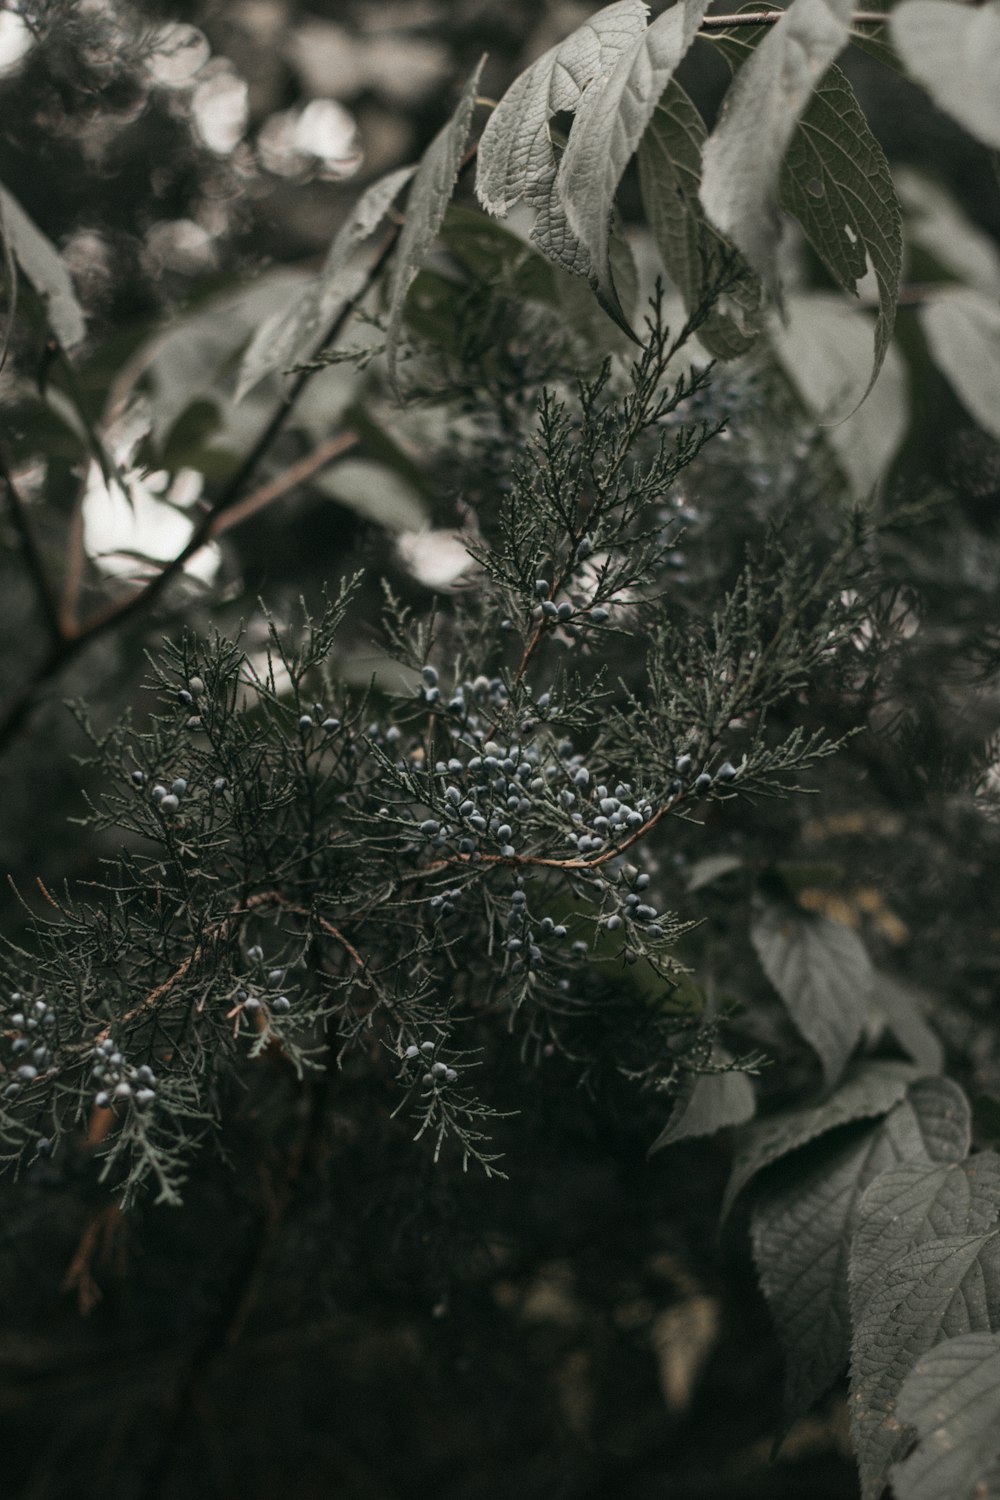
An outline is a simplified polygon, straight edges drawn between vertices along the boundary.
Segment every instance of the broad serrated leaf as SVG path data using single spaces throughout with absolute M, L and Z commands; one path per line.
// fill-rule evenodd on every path
M 914 1245 L 956 1233 L 984 1233 L 994 1225 L 1000 1206 L 1000 1159 L 993 1152 L 981 1152 L 961 1162 L 939 1162 L 931 1166 L 910 1165 L 887 1172 L 869 1187 L 861 1204 L 858 1226 L 852 1243 L 849 1276 L 851 1305 L 855 1323 L 878 1291 L 890 1267 L 901 1259 Z
M 873 1003 L 897 1040 L 910 1057 L 929 1073 L 941 1073 L 944 1063 L 943 1045 L 923 1017 L 928 1007 L 928 997 L 915 987 L 885 972 L 877 972 Z
M 868 360 L 872 342 L 872 316 L 830 293 L 799 293 L 787 299 L 785 321 L 773 314 L 769 321 L 771 348 L 810 415 L 825 428 L 824 436 L 854 496 L 865 499 L 884 476 L 905 435 L 910 419 L 905 361 L 892 347 L 885 351 L 882 377 L 869 396 Z
M 920 1070 L 913 1065 L 896 1061 L 858 1062 L 848 1068 L 837 1090 L 817 1103 L 785 1110 L 749 1125 L 738 1134 L 732 1170 L 723 1201 L 722 1216 L 726 1215 L 739 1194 L 762 1169 L 826 1132 L 857 1120 L 884 1115 L 896 1104 L 919 1075 Z
M 45 303 L 50 327 L 63 348 L 72 348 L 83 340 L 86 330 L 83 310 L 76 296 L 68 270 L 54 245 L 38 228 L 8 191 L 0 186 L 0 202 L 3 214 L 4 235 L 24 276 Z
M 649 1148 L 649 1155 L 678 1141 L 711 1135 L 723 1129 L 743 1124 L 753 1117 L 755 1110 L 755 1095 L 749 1078 L 743 1071 L 696 1075 L 676 1101 L 669 1122 Z M 718 1048 L 715 1062 L 731 1061 L 730 1055 Z
M 934 103 L 987 146 L 1000 149 L 1000 4 L 995 0 L 979 5 L 961 6 L 945 0 L 905 0 L 891 11 L 889 23 L 893 43 L 910 76 L 926 89 Z
M 321 271 L 285 307 L 278 309 L 258 327 L 241 361 L 234 400 L 239 401 L 266 376 L 304 362 L 311 358 L 336 315 L 364 287 L 368 272 L 367 262 L 359 262 L 359 253 L 379 227 L 403 187 L 417 171 L 413 165 L 391 172 L 368 187 L 334 238 Z
M 880 1123 L 863 1130 L 859 1137 L 838 1145 L 821 1140 L 773 1170 L 777 1180 L 767 1183 L 755 1202 L 752 1223 L 754 1251 L 759 1276 L 786 1353 L 785 1430 L 825 1392 L 849 1361 L 851 1328 L 848 1277 L 849 1253 L 864 1190 L 878 1175 L 902 1162 L 932 1163 L 955 1150 L 954 1136 L 942 1130 L 941 1116 L 947 1105 L 935 1080 L 918 1081 Z
M 978 1487 L 1000 1454 L 1000 1335 L 978 1331 L 944 1341 L 915 1365 L 900 1390 L 897 1409 L 900 1419 L 916 1429 L 918 1444 L 912 1453 L 892 1470 L 892 1486 L 897 1500 L 973 1500 L 992 1491 Z
M 967 412 L 993 437 L 1000 439 L 1000 308 L 995 297 L 967 288 L 948 288 L 930 297 L 918 310 L 919 321 L 934 360 L 946 377 Z
M 785 1004 L 793 1023 L 819 1056 L 828 1088 L 836 1082 L 862 1033 L 875 977 L 865 946 L 852 930 L 823 916 L 811 914 L 785 904 L 770 902 L 761 905 L 751 925 L 751 938 L 765 973 Z
M 546 201 L 557 168 L 548 123 L 555 114 L 575 111 L 587 86 L 609 71 L 623 51 L 646 30 L 648 7 L 640 0 L 621 0 L 595 13 L 571 35 L 538 58 L 506 91 L 487 123 L 479 143 L 476 185 L 478 199 L 487 211 L 503 218 L 522 197 L 535 206 Z
M 398 393 L 397 365 L 398 347 L 407 292 L 435 242 L 455 186 L 474 111 L 479 79 L 485 59 L 481 58 L 467 82 L 455 111 L 427 148 L 417 168 L 407 201 L 406 215 L 396 248 L 389 290 L 386 343 L 386 357 L 389 380 Z
M 740 69 L 726 95 L 718 124 L 704 150 L 701 201 L 709 218 L 726 237 L 733 241 L 768 286 L 777 293 L 776 257 L 780 235 L 779 190 L 782 163 L 794 131 L 824 73 L 848 41 L 852 9 L 850 0 L 793 0 L 779 22 L 773 25 Z
M 723 267 L 731 267 L 734 281 L 698 329 L 697 337 L 709 353 L 722 360 L 738 356 L 748 349 L 759 331 L 755 317 L 761 298 L 761 286 L 757 277 L 707 219 L 699 198 L 702 147 L 707 134 L 701 115 L 682 87 L 673 79 L 660 98 L 638 148 L 637 163 L 644 212 L 664 266 L 680 292 L 689 314 L 698 308 L 713 287 Z
M 653 22 L 620 56 L 611 71 L 587 90 L 580 102 L 558 170 L 557 186 L 571 231 L 584 245 L 590 257 L 597 289 L 606 303 L 621 313 L 611 267 L 609 237 L 615 196 L 625 168 L 636 151 L 661 96 L 696 35 L 709 0 L 679 0 Z
M 909 1442 L 897 1411 L 898 1396 L 907 1374 L 919 1358 L 944 1340 L 972 1332 L 995 1331 L 1000 1324 L 1000 1231 L 975 1234 L 957 1232 L 916 1245 L 898 1262 L 887 1267 L 880 1282 L 856 1317 L 852 1344 L 851 1413 L 863 1500 L 878 1500 L 889 1477 L 891 1465 L 903 1457 Z
M 855 294 L 870 262 L 878 290 L 879 309 L 874 332 L 874 359 L 869 379 L 857 404 L 861 404 L 874 385 L 886 357 L 894 325 L 902 265 L 902 233 L 900 209 L 888 161 L 869 127 L 851 86 L 839 68 L 831 67 L 814 93 L 790 142 L 780 171 L 780 204 L 800 222 L 804 233 L 831 275 L 844 290 Z

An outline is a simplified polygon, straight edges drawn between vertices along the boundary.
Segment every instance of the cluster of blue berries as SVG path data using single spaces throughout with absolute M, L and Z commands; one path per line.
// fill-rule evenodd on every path
M 151 1068 L 146 1064 L 135 1066 L 128 1063 L 114 1041 L 110 1037 L 97 1044 L 93 1050 L 95 1060 L 92 1070 L 92 1080 L 100 1086 L 92 1100 L 97 1108 L 111 1108 L 118 1104 L 132 1104 L 141 1109 L 147 1108 L 156 1098 L 156 1078 Z
M 341 721 L 337 718 L 328 714 L 323 704 L 317 702 L 312 705 L 312 711 L 301 715 L 298 720 L 298 726 L 300 733 L 305 737 L 311 736 L 314 730 L 318 728 L 325 737 L 333 736 L 341 727 Z
M 421 1081 L 425 1087 L 436 1089 L 444 1085 L 456 1083 L 458 1076 L 457 1071 L 440 1060 L 429 1062 L 437 1050 L 434 1041 L 426 1040 L 420 1044 L 410 1044 L 404 1051 L 404 1063 L 411 1066 L 423 1064 L 426 1068 L 421 1077 Z
M 573 637 L 578 633 L 572 623 L 576 619 L 583 619 L 592 624 L 603 625 L 609 620 L 609 611 L 601 605 L 594 605 L 585 600 L 575 603 L 567 598 L 557 603 L 552 597 L 552 585 L 547 578 L 537 578 L 534 585 L 536 597 L 541 601 L 533 610 L 533 619 L 538 620 L 545 619 L 566 628 L 566 633 Z M 576 559 L 582 561 L 593 553 L 593 544 L 590 538 L 585 536 L 580 541 L 576 550 Z
M 155 783 L 150 790 L 150 799 L 163 815 L 171 817 L 178 813 L 182 799 L 188 790 L 189 783 L 186 777 L 177 777 L 172 782 L 169 788 L 161 783 Z M 224 795 L 228 785 L 226 777 L 220 776 L 213 779 L 211 790 L 217 796 Z M 130 776 L 132 785 L 141 790 L 146 784 L 146 774 L 140 770 L 133 770 Z
M 251 1014 L 258 1011 L 265 1005 L 273 1014 L 286 1015 L 291 1010 L 291 1002 L 288 996 L 282 993 L 265 1000 L 241 984 L 235 991 L 235 1009 Z M 260 971 L 265 984 L 269 991 L 280 989 L 285 980 L 286 972 L 283 968 L 274 967 L 263 974 L 264 956 L 263 949 L 257 944 L 248 949 L 247 957 L 256 970 Z
M 30 1085 L 51 1062 L 50 1039 L 56 1023 L 56 1012 L 45 999 L 39 997 L 29 1004 L 20 991 L 14 991 L 10 998 L 10 1010 L 7 1017 L 9 1047 L 13 1077 L 4 1089 L 4 1098 L 14 1099 L 26 1085 Z
M 567 927 L 546 915 L 540 921 L 534 922 L 527 909 L 527 900 L 522 877 L 518 877 L 510 898 L 510 906 L 507 914 L 505 947 L 510 960 L 509 971 L 512 976 L 517 976 L 533 969 L 543 961 L 543 945 L 547 940 L 558 942 L 567 937 Z

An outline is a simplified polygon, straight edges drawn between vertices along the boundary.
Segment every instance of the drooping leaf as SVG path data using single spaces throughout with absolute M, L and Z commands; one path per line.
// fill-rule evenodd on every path
M 879 307 L 874 336 L 874 358 L 870 376 L 856 406 L 866 399 L 883 367 L 893 330 L 902 268 L 902 233 L 900 209 L 888 162 L 867 122 L 848 80 L 838 68 L 830 67 L 812 97 L 793 135 L 780 170 L 780 204 L 799 221 L 809 242 L 839 286 L 854 295 L 870 261 L 878 291 Z
M 693 892 L 720 879 L 726 875 L 744 867 L 744 860 L 738 855 L 724 854 L 710 855 L 695 862 L 688 874 L 686 887 L 689 892 Z
M 910 1057 L 929 1073 L 939 1073 L 943 1070 L 944 1060 L 942 1044 L 923 1017 L 927 1006 L 927 997 L 915 987 L 887 973 L 877 971 L 873 1004 L 883 1016 L 890 1030 Z
M 666 270 L 680 292 L 689 314 L 699 307 L 724 266 L 732 266 L 732 284 L 697 331 L 700 343 L 715 357 L 728 360 L 748 350 L 758 332 L 755 317 L 762 291 L 757 277 L 707 219 L 699 197 L 702 147 L 707 134 L 701 115 L 676 79 L 672 79 L 658 102 L 638 148 L 637 163 L 644 212 Z
M 897 1061 L 863 1061 L 849 1066 L 837 1090 L 815 1104 L 784 1110 L 750 1124 L 738 1134 L 732 1170 L 723 1201 L 722 1214 L 724 1218 L 737 1197 L 762 1169 L 826 1132 L 856 1120 L 884 1115 L 902 1098 L 908 1086 L 918 1078 L 920 1070 L 913 1065 Z
M 897 1500 L 976 1500 L 976 1496 L 993 1493 L 988 1486 L 978 1487 L 1000 1454 L 1000 1334 L 976 1332 L 944 1341 L 918 1361 L 901 1388 L 897 1407 L 900 1419 L 916 1428 L 918 1442 L 913 1452 L 892 1470 L 892 1484 Z
M 51 242 L 38 228 L 8 191 L 0 186 L 4 239 L 9 245 L 24 276 L 45 303 L 50 327 L 61 345 L 68 350 L 83 341 L 86 330 L 83 310 L 76 296 L 67 267 Z
M 908 1372 L 919 1358 L 942 1341 L 971 1332 L 993 1332 L 1000 1324 L 1000 1231 L 964 1233 L 956 1227 L 950 1234 L 915 1245 L 897 1262 L 888 1266 L 860 1313 L 856 1313 L 852 1350 L 851 1411 L 863 1500 L 877 1500 L 887 1482 L 892 1464 L 903 1457 L 909 1440 L 897 1412 L 898 1395 Z
M 622 52 L 645 31 L 648 8 L 641 0 L 620 0 L 590 16 L 584 24 L 536 60 L 509 88 L 489 118 L 479 143 L 476 185 L 477 198 L 488 212 L 503 218 L 522 197 L 535 207 L 545 203 L 557 168 L 548 123 L 555 114 L 575 111 L 585 90 L 594 80 L 609 72 Z
M 978 6 L 958 6 L 945 0 L 906 0 L 892 10 L 889 23 L 892 41 L 909 74 L 925 88 L 936 105 L 987 146 L 1000 149 L 1000 2 L 992 0 Z
M 0 194 L 0 247 L 3 257 L 6 300 L 5 319 L 2 338 L 0 342 L 0 371 L 5 364 L 14 327 L 16 315 L 18 286 L 17 277 L 17 265 L 10 239 L 5 229 L 3 196 Z
M 314 354 L 321 339 L 338 313 L 364 286 L 368 270 L 367 259 L 358 256 L 384 220 L 395 199 L 417 169 L 413 165 L 392 171 L 368 187 L 334 238 L 321 272 L 291 299 L 288 306 L 276 309 L 257 329 L 243 357 L 234 398 L 239 401 L 267 375 L 306 361 Z
M 704 149 L 701 200 L 709 218 L 721 232 L 735 243 L 768 286 L 777 291 L 776 254 L 780 235 L 779 186 L 782 163 L 794 131 L 824 73 L 848 41 L 852 8 L 849 0 L 793 0 L 779 22 L 773 25 L 740 69 L 726 95 L 718 124 Z
M 936 294 L 918 309 L 919 321 L 935 361 L 945 375 L 965 409 L 993 437 L 1000 439 L 1000 310 L 996 296 L 965 288 L 948 288 Z
M 788 299 L 786 321 L 774 315 L 768 320 L 771 348 L 810 415 L 825 429 L 823 434 L 854 496 L 865 499 L 885 474 L 906 433 L 909 417 L 906 368 L 902 357 L 891 347 L 886 350 L 881 379 L 865 401 L 869 387 L 868 362 L 872 339 L 872 317 L 832 293 L 797 293 Z
M 774 1180 L 766 1184 L 755 1202 L 752 1223 L 754 1254 L 760 1279 L 786 1353 L 784 1412 L 786 1429 L 824 1393 L 849 1361 L 851 1329 L 847 1262 L 864 1189 L 881 1173 L 901 1162 L 951 1160 L 957 1144 L 967 1148 L 967 1136 L 958 1143 L 954 1132 L 942 1127 L 942 1116 L 955 1102 L 949 1087 L 934 1079 L 917 1081 L 883 1119 L 844 1144 L 821 1140 L 773 1169 Z
M 418 496 L 402 476 L 385 465 L 366 459 L 346 459 L 329 470 L 314 476 L 312 483 L 319 490 L 365 519 L 373 521 L 391 531 L 419 530 L 428 524 L 428 517 Z
M 389 379 L 398 392 L 397 364 L 398 344 L 407 292 L 434 243 L 456 183 L 472 120 L 480 76 L 485 59 L 481 58 L 466 84 L 456 109 L 426 150 L 417 168 L 407 201 L 406 216 L 396 247 L 389 292 L 386 345 L 386 356 Z
M 941 268 L 951 273 L 966 285 L 986 294 L 1000 295 L 1000 254 L 993 239 L 966 216 L 956 201 L 935 181 L 912 168 L 895 167 L 894 180 L 900 200 L 906 212 L 906 231 L 908 241 L 931 255 Z
M 729 1072 L 694 1076 L 677 1100 L 667 1125 L 649 1148 L 649 1155 L 678 1141 L 714 1134 L 723 1129 L 743 1124 L 752 1118 L 756 1108 L 753 1088 L 746 1072 Z M 719 1048 L 715 1061 L 729 1061 L 731 1056 Z
M 764 970 L 783 1001 L 796 1028 L 819 1055 L 828 1088 L 836 1082 L 863 1031 L 868 1001 L 873 989 L 874 976 L 868 954 L 861 940 L 848 928 L 825 917 L 807 913 L 789 905 L 769 902 L 763 904 L 751 924 L 751 938 Z
M 591 260 L 597 289 L 608 304 L 620 310 L 610 262 L 609 234 L 615 196 L 625 168 L 636 151 L 661 96 L 696 35 L 709 0 L 679 0 L 659 17 L 622 53 L 608 75 L 590 86 L 581 99 L 558 171 L 557 186 L 570 228 L 585 247 Z

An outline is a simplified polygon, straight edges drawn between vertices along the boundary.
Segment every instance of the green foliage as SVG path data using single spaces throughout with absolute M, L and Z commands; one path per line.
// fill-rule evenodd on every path
M 277 1224 L 335 1132 L 373 1137 L 373 1175 L 453 1184 L 470 1166 L 495 1179 L 579 1099 L 592 1135 L 619 1129 L 631 1160 L 718 1149 L 733 1160 L 719 1209 L 744 1208 L 759 1282 L 786 1362 L 779 1439 L 846 1374 L 863 1500 L 969 1500 L 997 1473 L 996 1330 L 1000 1323 L 1000 1167 L 991 1094 L 967 1103 L 985 1045 L 912 985 L 897 949 L 911 930 L 865 871 L 865 815 L 841 859 L 824 846 L 776 858 L 789 826 L 815 845 L 839 835 L 796 823 L 809 776 L 862 806 L 872 787 L 927 816 L 911 842 L 887 816 L 882 845 L 900 849 L 899 905 L 915 891 L 948 923 L 948 893 L 927 874 L 948 850 L 973 848 L 961 877 L 978 890 L 996 806 L 995 642 L 954 578 L 988 596 L 992 541 L 962 549 L 934 504 L 901 506 L 892 466 L 930 381 L 942 375 L 985 445 L 998 437 L 997 253 L 940 187 L 892 170 L 837 59 L 856 38 L 849 6 L 805 0 L 752 28 L 683 0 L 651 21 L 637 0 L 599 10 L 513 81 L 470 146 L 484 58 L 418 162 L 378 177 L 347 215 L 315 276 L 281 270 L 197 298 L 165 329 L 142 328 L 114 357 L 93 348 L 67 263 L 8 191 L 0 193 L 13 414 L 0 462 L 23 578 L 46 638 L 0 728 L 13 741 L 49 682 L 148 608 L 191 612 L 185 565 L 280 494 L 338 520 L 372 566 L 293 612 L 286 599 L 235 630 L 210 627 L 229 583 L 149 657 L 154 707 L 110 718 L 77 703 L 94 865 L 83 881 L 29 898 L 6 947 L 0 1133 L 10 1171 L 30 1178 L 51 1155 L 104 1203 L 189 1209 L 209 1146 L 244 1163 L 275 1127 L 295 1137 Z M 902 0 L 887 22 L 904 71 L 981 143 L 997 147 L 996 10 Z M 85 500 L 95 472 L 134 505 L 154 470 L 185 539 L 166 561 L 131 548 L 136 570 L 119 592 L 83 554 Z M 674 72 L 707 39 L 736 71 L 712 130 Z M 435 601 L 401 558 L 442 535 L 462 552 Z M 477 202 L 451 202 L 475 156 Z M 929 921 L 924 954 L 949 948 L 950 933 Z M 996 972 L 986 938 L 976 999 Z M 907 251 L 921 269 L 915 290 L 901 285 Z

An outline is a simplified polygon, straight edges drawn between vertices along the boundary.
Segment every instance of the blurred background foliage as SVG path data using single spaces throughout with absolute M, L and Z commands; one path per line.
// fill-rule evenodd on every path
M 596 1103 L 558 1065 L 504 1133 L 509 1183 L 453 1180 L 387 1122 L 386 1099 L 344 1076 L 327 1151 L 259 1274 L 253 1304 L 234 1322 L 229 1279 L 264 1220 L 288 1102 L 251 1086 L 234 1123 L 229 1159 L 200 1165 L 184 1214 L 142 1209 L 126 1221 L 102 1204 L 88 1161 L 34 1165 L 12 1186 L 0 1240 L 6 1313 L 0 1360 L 0 1419 L 10 1495 L 311 1497 L 663 1497 L 852 1497 L 856 1485 L 840 1395 L 795 1430 L 773 1468 L 767 1460 L 780 1405 L 780 1356 L 739 1235 L 717 1239 L 714 1223 L 728 1162 L 719 1141 L 644 1157 L 659 1122 L 607 1090 Z M 124 4 L 39 0 L 0 11 L 0 181 L 63 255 L 88 323 L 69 372 L 24 288 L 0 387 L 6 442 L 46 558 L 84 619 L 183 546 L 201 501 L 231 476 L 283 394 L 280 372 L 234 399 L 240 356 L 256 328 L 301 289 L 365 184 L 421 155 L 484 50 L 483 95 L 495 100 L 523 67 L 598 7 L 546 0 L 197 0 Z M 878 478 L 884 504 L 913 501 L 915 517 L 885 537 L 868 579 L 880 668 L 865 684 L 824 681 L 796 710 L 804 722 L 864 731 L 820 774 L 814 798 L 709 815 L 706 835 L 678 834 L 659 871 L 660 900 L 702 920 L 681 954 L 721 997 L 757 1001 L 744 1042 L 767 1046 L 765 985 L 746 936 L 754 876 L 777 861 L 802 903 L 861 930 L 882 966 L 921 986 L 956 1073 L 978 1101 L 981 1142 L 1000 1136 L 998 765 L 1000 442 L 929 355 L 917 313 L 927 283 L 1000 286 L 1000 194 L 991 158 L 890 69 L 853 47 L 844 64 L 896 172 L 907 213 L 908 251 L 894 368 L 849 437 L 816 425 L 826 359 L 812 408 L 798 376 L 764 358 L 720 370 L 702 413 L 729 423 L 670 502 L 688 529 L 669 585 L 694 613 L 710 609 L 770 520 L 826 548 L 847 495 Z M 363 365 L 334 365 L 313 379 L 238 517 L 151 611 L 103 634 L 50 679 L 32 713 L 5 722 L 0 866 L 22 890 L 93 876 L 107 845 L 75 823 L 87 783 L 65 697 L 86 697 L 99 723 L 143 704 L 144 653 L 181 627 L 260 630 L 260 597 L 280 620 L 361 563 L 369 577 L 338 668 L 359 685 L 385 666 L 372 634 L 382 576 L 419 609 L 463 581 L 463 542 L 519 445 L 534 389 L 582 346 L 601 354 L 616 334 L 585 297 L 550 304 L 505 285 L 504 240 L 463 220 L 463 198 L 449 216 L 441 257 L 410 296 L 410 330 L 438 347 L 426 399 L 396 410 Z M 0 694 L 13 705 L 46 657 L 45 627 L 8 511 L 0 516 Z M 711 120 L 727 71 L 707 45 L 686 58 L 679 77 Z M 128 472 L 132 507 L 103 479 L 80 414 L 107 433 L 107 462 Z M 793 242 L 803 292 L 827 290 L 822 270 Z M 336 465 L 313 460 L 347 431 L 352 450 Z M 16 937 L 22 909 L 5 889 L 5 930 Z M 625 221 L 640 219 L 637 183 L 624 183 Z M 712 874 L 695 863 L 706 851 L 729 859 Z M 350 335 L 362 346 L 378 334 L 361 322 Z

